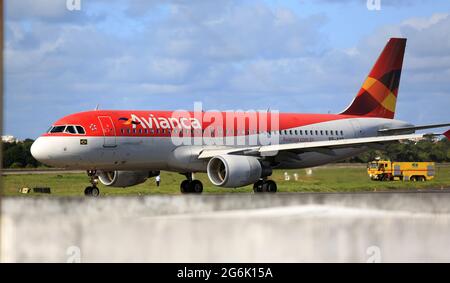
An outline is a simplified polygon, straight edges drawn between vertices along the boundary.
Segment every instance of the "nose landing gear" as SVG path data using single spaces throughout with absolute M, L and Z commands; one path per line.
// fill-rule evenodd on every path
M 98 177 L 96 173 L 96 170 L 88 170 L 87 173 L 90 179 L 91 186 L 86 187 L 84 191 L 85 196 L 92 196 L 96 197 L 99 196 L 100 192 L 97 186 L 98 182 Z
M 182 181 L 180 185 L 180 189 L 181 193 L 185 194 L 186 193 L 195 193 L 199 194 L 203 192 L 203 184 L 198 180 L 193 180 L 192 177 L 192 173 L 186 173 L 182 175 L 185 175 L 187 179 L 187 180 Z

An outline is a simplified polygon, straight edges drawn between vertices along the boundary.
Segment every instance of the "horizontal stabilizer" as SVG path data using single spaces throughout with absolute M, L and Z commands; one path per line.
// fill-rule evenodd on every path
M 450 126 L 450 123 L 445 123 L 447 124 L 434 124 L 415 126 L 406 127 L 394 128 L 390 128 L 382 129 L 378 130 L 379 133 L 386 134 L 394 134 L 398 133 L 411 132 L 419 130 L 434 128 L 438 128 Z

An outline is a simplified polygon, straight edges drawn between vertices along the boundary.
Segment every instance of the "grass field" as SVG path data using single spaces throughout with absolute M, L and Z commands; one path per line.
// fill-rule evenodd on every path
M 369 180 L 365 167 L 354 168 L 320 167 L 312 169 L 312 175 L 308 176 L 304 169 L 290 170 L 276 170 L 271 178 L 277 182 L 279 192 L 345 192 L 394 190 L 398 189 L 407 190 L 433 188 L 450 188 L 450 167 L 437 167 L 437 175 L 434 180 L 426 182 L 404 182 L 400 181 L 386 182 L 373 181 Z M 51 187 L 52 195 L 61 196 L 82 196 L 85 187 L 89 185 L 88 178 L 85 174 L 68 173 L 64 174 L 40 174 L 18 175 L 6 175 L 2 177 L 4 195 L 10 196 L 15 195 L 25 195 L 18 192 L 19 188 L 26 187 L 30 188 L 37 187 Z M 101 195 L 135 195 L 158 194 L 180 194 L 179 184 L 185 177 L 176 173 L 162 172 L 161 179 L 161 186 L 157 188 L 153 177 L 142 184 L 127 188 L 113 188 L 99 185 Z M 205 174 L 196 174 L 195 178 L 200 179 L 204 185 L 204 193 L 252 192 L 252 186 L 235 189 L 220 188 L 212 186 Z M 290 175 L 290 181 L 285 180 L 285 171 Z M 39 195 L 32 192 L 26 196 Z M 296 172 L 297 180 L 293 177 Z

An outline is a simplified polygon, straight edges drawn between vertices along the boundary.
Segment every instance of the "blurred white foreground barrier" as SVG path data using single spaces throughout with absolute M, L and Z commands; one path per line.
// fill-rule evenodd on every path
M 1 234 L 1 261 L 6 262 L 95 262 L 99 261 L 116 262 L 120 261 L 175 262 L 300 262 L 307 261 L 342 262 L 450 261 L 450 193 L 372 193 L 340 194 L 279 194 L 266 195 L 241 194 L 225 195 L 124 197 L 91 199 L 87 198 L 4 198 L 2 205 Z

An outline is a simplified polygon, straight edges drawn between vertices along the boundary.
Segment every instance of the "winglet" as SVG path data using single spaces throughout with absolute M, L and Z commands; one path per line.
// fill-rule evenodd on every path
M 444 134 L 446 138 L 450 140 L 450 130 L 449 130 L 444 133 Z

